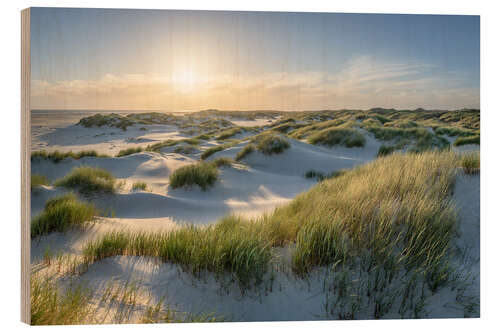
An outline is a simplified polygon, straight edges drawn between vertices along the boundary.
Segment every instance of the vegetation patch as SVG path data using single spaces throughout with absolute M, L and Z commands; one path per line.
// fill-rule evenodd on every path
M 114 113 L 109 114 L 101 115 L 103 114 L 97 114 L 87 117 L 80 119 L 77 125 L 81 125 L 85 127 L 97 127 L 106 126 L 118 128 L 123 129 L 121 130 L 126 131 L 128 127 L 133 125 L 137 122 L 130 118 Z
M 32 190 L 37 187 L 44 185 L 48 186 L 49 184 L 50 186 L 50 182 L 46 176 L 37 174 L 31 174 L 30 186 Z
M 61 179 L 55 182 L 55 186 L 75 189 L 84 194 L 90 194 L 98 192 L 103 193 L 113 193 L 115 189 L 115 179 L 111 173 L 103 169 L 85 166 L 75 168 L 67 175 Z
M 209 148 L 204 151 L 203 152 L 200 157 L 203 160 L 207 159 L 210 156 L 217 152 L 230 148 L 236 144 L 237 143 L 228 143 L 220 145 L 219 145 L 212 147 Z
M 248 144 L 239 151 L 235 158 L 236 161 L 239 161 L 256 150 L 256 149 L 255 145 L 251 144 Z
M 389 154 L 393 153 L 396 149 L 396 147 L 394 146 L 381 145 L 379 148 L 377 155 L 378 157 L 383 156 L 389 155 Z
M 309 144 L 320 144 L 330 146 L 339 145 L 344 146 L 349 148 L 354 147 L 364 147 L 366 140 L 363 134 L 358 131 L 358 130 L 350 128 L 330 128 L 318 132 L 312 135 L 308 139 Z
M 109 155 L 103 154 L 98 153 L 94 150 L 75 152 L 69 151 L 71 152 L 62 152 L 58 151 L 48 152 L 43 150 L 41 151 L 36 151 L 31 154 L 31 161 L 34 162 L 41 159 L 49 160 L 55 163 L 59 163 L 66 158 L 71 158 L 77 160 L 84 157 L 100 157 L 98 158 L 110 157 Z
M 214 159 L 211 163 L 218 168 L 221 167 L 227 166 L 231 166 L 234 162 L 231 158 L 227 157 L 221 157 Z
M 31 237 L 34 238 L 34 237 L 53 232 L 64 232 L 70 228 L 75 227 L 81 227 L 87 222 L 92 221 L 98 212 L 94 206 L 81 201 L 73 194 L 68 194 L 59 197 L 53 198 L 47 201 L 43 211 L 31 221 Z
M 216 166 L 212 163 L 204 162 L 200 162 L 200 163 L 184 166 L 176 170 L 171 174 L 169 178 L 170 182 L 170 186 L 174 189 L 182 187 L 190 187 L 194 185 L 198 185 L 204 192 L 209 188 L 214 185 L 218 177 L 218 171 Z
M 137 147 L 133 148 L 128 148 L 124 150 L 120 150 L 116 157 L 121 157 L 137 153 L 141 152 L 144 150 L 140 147 Z
M 480 153 L 478 152 L 472 152 L 470 153 L 465 153 L 461 154 L 460 163 L 463 169 L 466 174 L 474 174 L 479 173 L 480 169 Z
M 179 145 L 181 146 L 177 146 L 174 150 L 175 153 L 183 154 L 187 155 L 192 154 L 197 151 L 197 147 L 193 145 Z
M 268 155 L 277 154 L 281 153 L 290 147 L 289 142 L 284 138 L 278 135 L 271 133 L 264 133 L 252 138 L 251 142 L 255 144 L 257 149 L 264 154 Z
M 134 182 L 132 186 L 132 190 L 139 190 L 146 191 L 147 189 L 147 184 L 144 182 Z
M 244 289 L 261 283 L 264 275 L 269 268 L 271 257 L 271 250 L 269 245 L 261 235 L 252 233 L 250 226 L 235 217 L 227 217 L 215 225 L 204 227 L 187 226 L 167 233 L 142 233 L 112 232 L 95 241 L 91 241 L 84 247 L 83 254 L 87 264 L 109 257 L 120 255 L 149 256 L 158 258 L 165 262 L 180 264 L 186 271 L 198 277 L 206 271 L 213 272 L 220 278 L 224 278 L 226 273 L 229 273 L 231 279 L 235 279 Z
M 475 144 L 480 145 L 480 135 L 474 135 L 476 136 L 464 137 L 459 137 L 454 143 L 455 146 L 459 146 L 471 144 Z
M 232 137 L 242 132 L 242 129 L 238 127 L 234 127 L 223 131 L 218 135 L 214 138 L 217 140 L 224 140 Z

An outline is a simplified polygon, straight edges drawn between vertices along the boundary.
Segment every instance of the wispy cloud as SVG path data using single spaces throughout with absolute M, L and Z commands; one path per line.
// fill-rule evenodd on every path
M 452 109 L 467 107 L 479 107 L 479 87 L 468 85 L 468 79 L 460 73 L 443 71 L 431 65 L 416 62 L 402 63 L 385 63 L 376 61 L 370 57 L 362 57 L 353 60 L 337 73 L 331 73 L 315 71 L 295 73 L 279 72 L 250 75 L 227 75 L 207 77 L 197 77 L 191 73 L 185 76 L 173 76 L 153 74 L 116 75 L 108 74 L 96 80 L 77 80 L 54 82 L 32 80 L 32 108 L 146 109 L 201 109 L 211 107 L 223 109 L 272 109 L 295 110 L 354 108 L 367 108 L 375 106 L 402 108 L 414 108 L 418 107 Z

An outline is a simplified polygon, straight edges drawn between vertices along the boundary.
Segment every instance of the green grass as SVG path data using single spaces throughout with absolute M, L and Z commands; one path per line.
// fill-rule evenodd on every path
M 203 160 L 207 159 L 209 157 L 215 153 L 220 151 L 224 150 L 233 146 L 233 144 L 221 144 L 223 145 L 219 145 L 212 147 L 209 148 L 204 151 L 203 152 L 200 157 Z
M 200 163 L 184 166 L 176 170 L 171 174 L 169 178 L 170 182 L 170 186 L 174 189 L 182 187 L 189 187 L 197 185 L 204 191 L 208 190 L 212 186 L 214 185 L 218 177 L 218 171 L 216 166 L 212 163 L 204 162 L 200 162 Z
M 37 174 L 32 174 L 31 177 L 30 184 L 31 190 L 32 190 L 37 187 L 44 185 L 50 185 L 50 182 L 46 176 Z
M 64 291 L 53 281 L 50 278 L 41 276 L 41 274 L 32 273 L 30 279 L 31 325 L 69 325 L 90 323 L 87 320 L 92 311 L 90 300 L 91 296 L 90 290 L 81 286 L 71 286 Z
M 218 158 L 217 158 L 210 162 L 214 165 L 214 166 L 218 168 L 226 166 L 231 166 L 234 162 L 231 158 L 227 157 L 220 157 Z
M 469 153 L 465 153 L 461 154 L 460 159 L 460 163 L 463 169 L 466 174 L 474 174 L 479 173 L 480 169 L 480 153 L 478 152 L 471 152 Z
M 464 137 L 477 135 L 477 132 L 469 130 L 465 130 L 458 127 L 434 127 L 434 132 L 439 135 L 446 135 L 452 137 L 458 136 L 460 137 Z
M 234 127 L 223 131 L 218 135 L 214 138 L 217 140 L 224 140 L 232 137 L 242 132 L 242 129 L 238 127 Z
M 279 154 L 283 152 L 290 147 L 289 142 L 284 138 L 279 135 L 272 133 L 265 133 L 257 135 L 250 141 L 255 144 L 256 148 L 261 152 L 266 155 Z
M 106 126 L 119 128 L 126 132 L 128 126 L 136 125 L 136 121 L 131 119 L 130 117 L 125 117 L 115 113 L 106 114 L 105 115 L 97 114 L 87 117 L 80 119 L 77 125 L 81 125 L 85 127 L 97 127 Z
M 379 148 L 377 155 L 378 157 L 383 156 L 389 155 L 395 151 L 396 147 L 392 146 L 381 145 Z
M 444 138 L 434 134 L 423 128 L 406 128 L 384 127 L 366 127 L 367 130 L 374 134 L 375 138 L 382 141 L 393 141 L 397 149 L 401 149 L 408 145 L 412 145 L 411 152 L 422 152 L 426 150 L 437 149 L 444 149 L 449 147 L 449 142 Z
M 470 144 L 475 144 L 479 145 L 480 143 L 480 135 L 474 135 L 476 136 L 466 137 L 459 137 L 454 143 L 455 146 L 460 146 Z
M 344 146 L 349 148 L 354 147 L 364 147 L 366 140 L 362 133 L 355 129 L 349 128 L 329 128 L 320 131 L 308 137 L 308 142 L 311 144 L 319 145 L 318 144 L 330 146 L 339 145 Z
M 139 190 L 146 191 L 147 189 L 147 184 L 144 182 L 134 182 L 132 186 L 132 190 Z
M 110 157 L 109 155 L 97 153 L 95 150 L 75 152 L 69 151 L 71 152 L 62 152 L 58 151 L 48 152 L 43 150 L 39 151 L 32 152 L 31 157 L 32 162 L 42 159 L 49 160 L 55 163 L 59 163 L 66 158 L 72 158 L 77 160 L 84 157 L 97 157 L 101 158 L 106 157 Z
M 177 146 L 174 150 L 174 153 L 185 154 L 185 155 L 192 154 L 196 151 L 197 147 L 193 145 L 179 145 L 181 146 Z
M 55 186 L 68 188 L 77 190 L 84 194 L 90 194 L 99 192 L 102 193 L 113 193 L 115 190 L 115 179 L 111 173 L 103 169 L 85 166 L 75 168 L 68 174 L 54 183 Z
M 94 219 L 98 212 L 92 204 L 88 204 L 81 201 L 73 194 L 69 194 L 50 199 L 46 203 L 44 209 L 40 214 L 32 219 L 31 224 L 31 238 L 53 232 L 63 232 L 73 227 L 82 227 L 85 223 Z
M 109 257 L 120 255 L 149 256 L 158 258 L 165 262 L 180 264 L 186 271 L 198 277 L 206 271 L 212 272 L 221 278 L 227 273 L 244 288 L 260 284 L 269 267 L 271 256 L 270 246 L 260 235 L 252 232 L 251 226 L 235 217 L 227 217 L 215 225 L 204 227 L 186 226 L 167 233 L 145 233 L 111 232 L 97 240 L 91 241 L 84 247 L 83 252 L 87 264 Z
M 239 161 L 256 150 L 256 149 L 255 145 L 251 144 L 249 144 L 242 148 L 238 153 L 235 158 L 236 161 Z
M 122 150 L 120 150 L 116 157 L 121 157 L 137 153 L 141 152 L 144 150 L 140 147 L 135 147 L 137 148 L 129 148 Z

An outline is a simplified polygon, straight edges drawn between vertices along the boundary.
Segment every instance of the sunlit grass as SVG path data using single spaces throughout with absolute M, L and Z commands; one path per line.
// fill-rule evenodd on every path
M 46 176 L 37 174 L 31 174 L 30 186 L 32 190 L 37 187 L 44 185 L 50 185 L 50 182 Z
M 84 194 L 100 193 L 113 193 L 115 190 L 115 179 L 111 173 L 103 169 L 85 166 L 75 168 L 68 174 L 54 183 L 55 186 L 68 188 L 77 190 Z
M 182 187 L 191 187 L 197 185 L 204 191 L 214 185 L 218 177 L 218 173 L 217 166 L 211 163 L 207 162 L 200 162 L 200 163 L 184 166 L 176 170 L 169 176 L 170 186 L 174 189 Z
M 73 194 L 68 194 L 50 199 L 46 203 L 43 211 L 31 220 L 31 238 L 53 232 L 64 232 L 69 229 L 75 227 L 82 227 L 85 223 L 93 220 L 98 213 L 97 209 L 93 205 L 81 201 Z

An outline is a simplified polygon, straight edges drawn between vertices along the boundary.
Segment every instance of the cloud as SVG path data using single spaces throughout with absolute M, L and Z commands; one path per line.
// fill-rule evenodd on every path
M 108 74 L 96 80 L 73 80 L 54 82 L 39 80 L 32 80 L 32 104 L 35 109 L 67 108 L 102 109 L 150 109 L 173 110 L 196 110 L 206 108 L 233 109 L 271 109 L 294 110 L 355 108 L 365 109 L 376 106 L 412 109 L 418 107 L 448 109 L 455 109 L 465 107 L 479 107 L 479 87 L 470 86 L 466 77 L 460 73 L 443 71 L 430 65 L 416 62 L 402 63 L 380 63 L 369 57 L 362 57 L 353 60 L 337 73 L 314 71 L 294 73 L 279 72 L 249 75 L 217 75 L 210 77 L 197 77 L 190 73 L 178 76 L 151 74 L 132 74 L 116 75 Z

